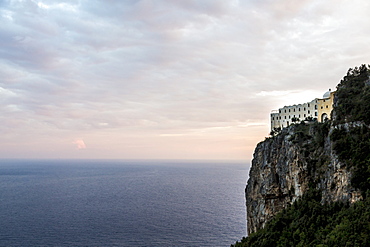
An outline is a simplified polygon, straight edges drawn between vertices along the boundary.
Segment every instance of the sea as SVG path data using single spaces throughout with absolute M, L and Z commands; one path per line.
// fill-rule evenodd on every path
M 245 162 L 207 161 L 109 160 L 0 160 L 0 246 L 180 246 L 229 246 L 246 235 L 246 212 L 244 191 L 248 174 L 249 165 Z

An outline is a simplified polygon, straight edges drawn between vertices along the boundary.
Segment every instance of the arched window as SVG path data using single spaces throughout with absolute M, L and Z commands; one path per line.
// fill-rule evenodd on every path
M 328 120 L 328 115 L 325 113 L 324 112 L 321 116 L 321 122 L 324 122 L 327 118 Z

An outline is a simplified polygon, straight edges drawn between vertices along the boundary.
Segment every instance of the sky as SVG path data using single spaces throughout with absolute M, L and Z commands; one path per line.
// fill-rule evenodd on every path
M 264 140 L 269 133 L 269 118 L 271 110 L 288 105 L 307 102 L 320 97 L 330 88 L 334 90 L 349 68 L 370 63 L 370 1 L 364 0 L 176 0 L 0 0 L 0 158 L 35 159 L 201 159 L 250 161 L 257 143 Z

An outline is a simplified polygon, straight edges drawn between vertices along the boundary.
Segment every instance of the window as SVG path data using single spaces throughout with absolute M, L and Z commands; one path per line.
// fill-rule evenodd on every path
M 300 108 L 298 108 L 298 111 L 300 111 Z
M 285 108 L 285 112 L 286 114 L 286 110 Z
M 293 109 L 294 111 L 295 113 L 295 108 Z
M 315 114 L 316 117 L 318 115 L 316 111 Z
M 326 105 L 326 108 L 328 108 L 328 105 Z
M 304 108 L 304 111 L 306 111 L 306 108 Z
M 310 110 L 308 110 L 308 114 L 310 114 Z
M 279 108 L 279 113 L 281 113 L 281 110 Z
M 304 114 L 304 117 L 306 117 L 306 114 Z
M 272 120 L 274 120 L 274 117 L 272 117 Z
M 286 120 L 286 115 L 285 118 Z
M 323 109 L 323 106 L 321 106 L 321 109 Z
M 315 105 L 315 109 L 317 109 L 317 105 Z
M 310 107 L 310 104 L 308 104 L 308 107 Z
M 289 111 L 290 113 L 290 108 Z

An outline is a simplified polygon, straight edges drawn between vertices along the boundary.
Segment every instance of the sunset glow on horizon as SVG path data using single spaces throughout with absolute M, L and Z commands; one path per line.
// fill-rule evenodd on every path
M 255 146 L 269 134 L 270 111 L 289 104 L 303 103 L 322 96 L 330 87 L 333 91 L 350 67 L 370 63 L 370 50 L 366 48 L 370 42 L 370 2 L 366 0 L 295 1 L 289 0 L 274 1 L 174 0 L 93 1 L 79 0 L 52 1 L 48 0 L 9 0 L 0 2 L 0 76 L 1 123 L 0 158 L 95 159 L 190 159 L 251 160 Z

